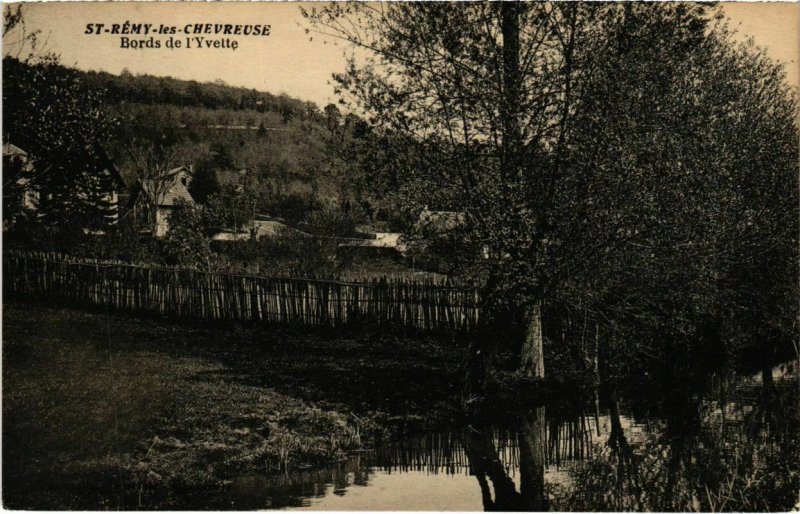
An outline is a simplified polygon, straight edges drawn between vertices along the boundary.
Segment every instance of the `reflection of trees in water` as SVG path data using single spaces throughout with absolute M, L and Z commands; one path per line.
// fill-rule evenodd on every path
M 499 453 L 490 429 L 470 428 L 465 431 L 462 441 L 471 466 L 471 472 L 476 478 L 480 487 L 483 504 L 485 511 L 504 510 L 522 510 L 521 496 L 516 490 L 515 484 L 509 475 L 507 467 L 503 465 L 500 457 L 504 452 Z M 491 481 L 494 491 L 494 498 L 488 482 Z
M 465 448 L 465 440 L 471 440 L 469 434 L 478 431 L 485 440 L 491 441 L 495 458 L 499 459 L 505 472 L 513 477 L 520 466 L 520 435 L 527 425 L 521 416 L 518 425 L 501 428 L 487 426 L 483 427 L 469 427 L 459 432 L 445 433 L 431 433 L 407 439 L 376 449 L 373 453 L 374 465 L 386 471 L 424 471 L 431 474 L 446 473 L 451 474 L 471 474 L 471 462 Z M 591 420 L 581 413 L 567 416 L 549 416 L 534 426 L 542 425 L 542 429 L 537 429 L 538 440 L 542 442 L 543 459 L 546 466 L 559 466 L 589 457 L 591 453 L 592 435 Z M 532 413 L 541 412 L 535 408 Z
M 548 420 L 547 441 L 547 464 L 560 467 L 563 462 L 580 461 L 590 457 L 593 440 L 593 433 L 590 418 L 582 413 L 577 413 L 569 417 L 560 419 L 553 416 Z
M 272 479 L 270 496 L 273 506 L 297 504 L 296 498 L 342 493 L 353 484 L 368 484 L 373 467 L 388 473 L 462 474 L 475 477 L 485 510 L 576 510 L 587 511 L 764 510 L 789 509 L 796 503 L 800 482 L 800 413 L 797 408 L 798 380 L 785 382 L 760 379 L 743 381 L 740 377 L 714 378 L 700 395 L 693 386 L 669 391 L 665 398 L 652 399 L 652 413 L 637 418 L 645 424 L 636 424 L 624 414 L 612 391 L 606 393 L 607 416 L 591 419 L 581 414 L 582 407 L 559 405 L 535 408 L 509 428 L 471 427 L 453 433 L 431 433 L 409 438 L 360 455 L 333 470 L 309 471 Z
M 299 507 L 309 505 L 309 498 L 320 498 L 331 492 L 343 495 L 347 488 L 354 485 L 368 485 L 370 476 L 370 460 L 365 454 L 357 454 L 338 465 L 326 468 L 298 470 L 273 476 L 256 475 L 244 476 L 234 480 L 228 489 L 221 495 L 208 491 L 211 497 L 203 497 L 190 506 L 197 509 L 222 509 L 251 510 L 272 508 Z
M 519 417 L 516 426 L 502 429 L 486 426 L 480 427 L 470 426 L 458 432 L 428 434 L 376 450 L 374 454 L 374 465 L 388 472 L 420 471 L 432 474 L 444 473 L 451 474 L 461 473 L 474 476 L 480 489 L 484 510 L 546 510 L 548 505 L 544 477 L 547 466 L 559 467 L 589 456 L 592 441 L 591 426 L 588 419 L 580 413 L 545 418 L 545 407 L 538 407 Z
M 445 473 L 450 474 L 465 473 L 469 466 L 469 461 L 461 444 L 458 433 L 430 433 L 379 448 L 374 453 L 374 465 L 385 471 L 392 472 L 424 471 L 431 474 Z
M 798 411 L 798 383 L 796 378 L 779 384 L 768 380 L 743 380 L 739 377 L 729 376 L 713 380 L 702 396 L 690 391 L 675 391 L 661 402 L 657 422 L 651 423 L 636 442 L 629 440 L 623 427 L 625 423 L 613 398 L 608 401 L 610 422 L 607 444 L 597 446 L 593 460 L 573 471 L 574 487 L 557 507 L 575 510 L 638 510 L 665 511 L 688 510 L 788 510 L 795 504 L 800 486 L 800 472 L 796 464 L 800 459 L 800 415 Z
M 485 510 L 546 510 L 548 505 L 545 490 L 545 469 L 550 465 L 558 467 L 564 464 L 585 458 L 589 455 L 592 438 L 589 421 L 581 414 L 545 419 L 545 407 L 537 407 L 519 418 L 517 426 L 503 430 L 490 427 L 468 427 L 458 433 L 442 434 L 429 434 L 375 451 L 375 464 L 385 471 L 423 471 L 431 474 L 444 473 L 464 473 L 475 477 L 480 489 Z
M 631 445 L 628 441 L 623 429 L 617 400 L 612 396 L 609 400 L 609 409 L 610 429 L 607 446 L 610 451 L 609 458 L 611 464 L 615 469 L 615 492 L 618 497 L 623 497 L 623 491 L 628 487 L 631 491 L 631 496 L 633 500 L 631 507 L 618 504 L 614 507 L 618 510 L 632 507 L 638 510 L 643 510 L 641 499 L 641 484 L 639 483 L 637 470 L 639 463 Z

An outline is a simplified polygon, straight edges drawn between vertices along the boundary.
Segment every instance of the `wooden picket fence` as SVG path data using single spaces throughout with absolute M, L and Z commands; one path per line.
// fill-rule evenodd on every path
M 368 283 L 360 283 L 298 278 L 280 278 L 207 272 L 178 268 L 149 267 L 118 262 L 78 259 L 59 254 L 8 249 L 3 254 L 3 285 L 5 297 L 24 298 L 53 298 L 67 301 L 72 305 L 89 305 L 197 319 L 259 321 L 316 326 L 340 326 L 362 323 L 399 326 L 427 331 L 470 330 L 477 326 L 479 315 L 479 298 L 477 290 L 439 285 L 410 280 L 378 280 Z

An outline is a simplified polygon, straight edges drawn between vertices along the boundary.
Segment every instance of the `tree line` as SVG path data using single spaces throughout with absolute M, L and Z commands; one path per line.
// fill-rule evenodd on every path
M 143 74 L 133 74 L 125 68 L 120 75 L 97 71 L 86 71 L 86 88 L 92 90 L 105 90 L 109 102 L 114 103 L 128 102 L 150 104 L 163 104 L 184 107 L 201 107 L 207 109 L 251 110 L 261 113 L 269 112 L 278 113 L 285 122 L 295 118 L 322 121 L 322 112 L 314 102 L 295 99 L 286 94 L 274 94 L 241 87 L 233 87 L 220 80 L 213 83 L 203 83 L 191 80 L 182 80 L 171 77 L 160 77 Z

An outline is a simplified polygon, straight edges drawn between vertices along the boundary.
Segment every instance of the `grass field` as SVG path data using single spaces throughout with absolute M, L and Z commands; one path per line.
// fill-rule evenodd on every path
M 348 452 L 373 443 L 404 424 L 426 422 L 458 393 L 459 343 L 445 344 L 424 338 L 401 338 L 378 332 L 362 332 L 345 335 L 321 332 L 307 333 L 265 326 L 217 325 L 171 321 L 21 304 L 3 305 L 3 504 L 8 509 L 92 509 L 189 508 L 202 506 L 202 496 L 225 487 L 234 476 L 251 472 L 278 473 L 296 466 L 313 466 L 343 458 Z

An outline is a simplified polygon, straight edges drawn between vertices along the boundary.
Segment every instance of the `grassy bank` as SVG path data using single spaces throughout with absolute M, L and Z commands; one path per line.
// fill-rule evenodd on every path
M 3 498 L 6 508 L 73 509 L 192 507 L 187 499 L 225 487 L 233 477 L 245 473 L 280 473 L 293 468 L 314 466 L 344 458 L 347 453 L 370 445 L 405 423 L 421 423 L 458 393 L 460 354 L 456 345 L 436 343 L 432 340 L 363 333 L 346 336 L 320 332 L 309 334 L 260 326 L 212 325 L 139 318 L 9 303 L 3 308 Z

